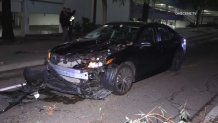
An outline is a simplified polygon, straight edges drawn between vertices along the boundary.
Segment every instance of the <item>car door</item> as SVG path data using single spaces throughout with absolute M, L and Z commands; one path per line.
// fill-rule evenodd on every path
M 156 32 L 154 28 L 152 27 L 146 27 L 142 29 L 138 36 L 136 46 L 137 46 L 137 50 L 136 54 L 139 60 L 139 63 L 138 70 L 137 70 L 141 77 L 152 74 L 159 66 L 159 62 L 161 55 L 161 51 L 156 43 Z
M 170 64 L 169 61 L 170 63 L 170 58 L 172 58 L 173 52 L 174 48 L 175 50 L 174 41 L 175 43 L 173 36 L 174 38 L 174 34 L 166 27 L 162 25 L 161 26 L 157 26 L 157 41 L 158 46 L 162 49 L 162 56 L 159 64 L 162 66 L 166 66 Z

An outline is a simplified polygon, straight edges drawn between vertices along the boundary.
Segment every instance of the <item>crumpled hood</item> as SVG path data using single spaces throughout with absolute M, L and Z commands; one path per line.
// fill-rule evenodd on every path
M 102 41 L 83 39 L 79 39 L 77 42 L 73 43 L 71 42 L 60 45 L 57 46 L 52 49 L 51 52 L 57 54 L 62 55 L 71 54 L 75 54 L 75 53 L 79 54 L 88 53 L 96 51 L 98 51 L 108 48 L 110 45 L 106 42 L 108 41 Z

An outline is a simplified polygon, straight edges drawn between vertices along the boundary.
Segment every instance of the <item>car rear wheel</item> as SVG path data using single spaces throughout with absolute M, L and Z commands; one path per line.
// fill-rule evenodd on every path
M 184 58 L 184 52 L 180 50 L 176 51 L 172 62 L 171 69 L 173 71 L 177 71 L 181 68 Z
M 135 75 L 134 70 L 135 69 L 132 65 L 125 63 L 123 64 L 121 64 L 118 69 L 114 79 L 114 87 L 113 94 L 118 95 L 123 95 L 127 93 L 131 88 L 132 87 L 132 83 L 133 83 L 135 79 Z

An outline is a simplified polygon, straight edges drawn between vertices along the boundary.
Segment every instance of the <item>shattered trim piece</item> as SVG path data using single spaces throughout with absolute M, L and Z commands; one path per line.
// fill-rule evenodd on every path
M 21 83 L 23 84 L 19 84 L 7 87 L 3 88 L 0 89 L 0 93 L 1 92 L 13 89 L 25 86 L 27 84 L 25 83 Z
M 56 65 L 55 65 L 51 63 L 48 64 L 59 74 L 65 76 L 79 79 L 88 80 L 88 72 L 82 72 L 79 70 L 72 69 L 66 68 Z

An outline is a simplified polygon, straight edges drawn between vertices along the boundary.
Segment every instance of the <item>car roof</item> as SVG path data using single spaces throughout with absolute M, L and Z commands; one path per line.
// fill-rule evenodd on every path
M 145 23 L 141 22 L 109 22 L 111 23 L 106 23 L 106 25 L 118 25 L 131 26 L 141 27 L 145 25 Z
M 150 23 L 140 22 L 128 21 L 130 22 L 126 21 L 128 22 L 112 22 L 105 24 L 108 25 L 119 25 L 132 26 L 140 27 L 149 26 L 166 26 L 166 25 L 158 23 Z

